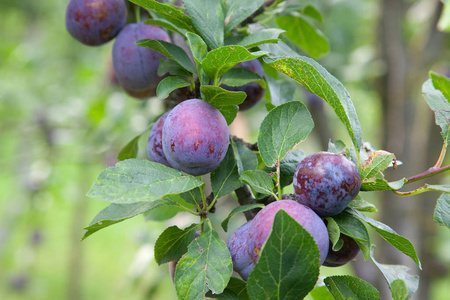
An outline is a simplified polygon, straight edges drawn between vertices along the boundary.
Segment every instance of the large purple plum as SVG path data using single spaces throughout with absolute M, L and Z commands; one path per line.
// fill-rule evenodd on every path
M 281 209 L 287 213 L 303 227 L 307 231 L 311 234 L 319 249 L 320 253 L 320 265 L 322 265 L 327 255 L 329 247 L 329 238 L 327 229 L 322 219 L 311 209 L 293 200 L 288 199 L 273 202 L 262 209 L 255 217 L 248 230 L 249 234 L 248 239 L 248 252 L 254 263 L 258 262 L 261 249 L 270 234 L 276 213 Z
M 156 162 L 160 163 L 169 167 L 171 167 L 164 154 L 162 147 L 162 131 L 165 120 L 170 111 L 170 110 L 162 115 L 155 123 L 152 128 L 149 134 L 148 143 L 147 147 L 150 160 Z
M 240 227 L 231 235 L 229 240 L 227 246 L 230 252 L 233 264 L 233 270 L 239 273 L 243 280 L 247 281 L 250 273 L 254 267 L 254 263 L 250 257 L 247 250 L 248 246 L 247 247 L 249 233 L 248 231 L 252 222 L 251 220 Z
M 293 178 L 294 191 L 298 202 L 312 208 L 320 217 L 332 216 L 342 212 L 357 195 L 360 189 L 361 181 L 357 166 L 343 155 L 326 152 L 318 152 L 304 158 L 298 166 Z
M 101 45 L 113 39 L 125 25 L 127 12 L 126 5 L 124 0 L 70 0 L 66 12 L 66 27 L 69 33 L 80 42 L 87 45 L 94 46 Z
M 360 248 L 354 239 L 348 236 L 341 234 L 340 238 L 343 242 L 343 246 L 337 251 L 332 251 L 331 241 L 329 251 L 327 256 L 323 265 L 329 267 L 336 267 L 344 265 L 356 257 L 360 250 Z
M 159 27 L 151 25 L 147 25 L 142 23 L 134 23 L 132 24 L 127 24 L 119 34 L 114 43 L 112 53 L 112 59 L 115 73 L 121 85 L 130 95 L 138 98 L 147 97 L 153 95 L 157 86 L 163 78 L 156 74 L 161 60 L 164 56 L 156 51 L 140 46 L 135 45 L 135 41 L 142 39 L 153 39 L 171 42 L 169 35 L 164 30 Z
M 182 102 L 173 108 L 164 122 L 162 137 L 163 151 L 168 161 L 172 167 L 179 170 L 195 176 L 206 174 L 216 169 L 225 157 L 229 144 L 229 132 L 227 123 L 220 111 L 207 102 L 197 99 L 191 99 Z
M 246 92 L 247 96 L 243 103 L 240 104 L 239 107 L 240 110 L 246 110 L 252 107 L 261 100 L 264 95 L 265 89 L 255 82 L 253 82 L 237 87 L 233 87 L 225 85 L 222 85 L 223 88 L 232 91 L 241 91 Z M 254 72 L 258 74 L 259 76 L 264 77 L 264 72 L 263 68 L 261 64 L 256 58 L 252 60 L 246 61 L 238 63 L 235 67 L 238 68 L 244 68 Z

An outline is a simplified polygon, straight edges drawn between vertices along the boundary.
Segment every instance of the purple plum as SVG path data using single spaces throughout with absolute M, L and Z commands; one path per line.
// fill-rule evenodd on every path
M 361 184 L 361 180 L 358 169 L 354 163 L 341 154 L 337 154 L 326 152 L 318 152 L 304 158 L 299 164 L 295 173 L 293 182 L 295 195 L 298 202 L 307 206 L 314 210 L 319 216 L 323 217 L 336 215 L 344 210 L 348 205 L 357 195 L 360 189 Z
M 326 226 L 322 219 L 311 209 L 291 199 L 274 201 L 262 209 L 255 217 L 247 232 L 249 232 L 247 248 L 249 254 L 253 262 L 257 264 L 262 247 L 266 241 L 271 231 L 274 219 L 277 212 L 281 209 L 287 213 L 302 226 L 307 231 L 311 234 L 319 249 L 320 253 L 320 265 L 322 265 L 327 255 L 329 247 L 329 238 Z
M 124 0 L 70 0 L 66 12 L 66 27 L 69 33 L 80 42 L 87 45 L 94 46 L 101 45 L 113 39 L 126 24 L 127 12 L 126 5 Z
M 149 134 L 148 143 L 148 154 L 151 161 L 157 162 L 167 166 L 171 167 L 164 154 L 162 147 L 162 131 L 165 120 L 170 110 L 162 115 L 155 123 L 152 128 Z
M 190 99 L 182 102 L 173 108 L 164 122 L 162 137 L 163 151 L 168 161 L 173 168 L 197 176 L 209 173 L 217 168 L 225 157 L 229 144 L 229 132 L 227 123 L 221 112 L 210 104 L 202 100 L 196 99 Z
M 115 73 L 121 85 L 127 93 L 134 97 L 139 98 L 148 97 L 154 95 L 156 88 L 163 77 L 158 76 L 157 72 L 161 59 L 166 57 L 154 50 L 140 46 L 135 45 L 135 41 L 142 39 L 152 39 L 161 40 L 167 42 L 171 41 L 169 36 L 164 30 L 159 27 L 151 25 L 147 25 L 142 23 L 134 23 L 132 24 L 127 24 L 119 34 L 114 43 L 112 53 L 112 59 Z
M 250 273 L 254 267 L 254 263 L 250 257 L 247 250 L 248 236 L 249 235 L 248 231 L 252 222 L 252 220 L 239 227 L 231 236 L 229 240 L 227 246 L 230 252 L 233 264 L 233 270 L 239 273 L 243 280 L 247 281 Z

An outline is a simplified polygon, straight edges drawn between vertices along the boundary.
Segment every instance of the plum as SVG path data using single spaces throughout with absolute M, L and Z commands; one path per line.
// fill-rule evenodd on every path
M 252 82 L 239 87 L 234 87 L 223 85 L 221 87 L 227 90 L 232 91 L 241 91 L 246 92 L 247 96 L 243 103 L 240 104 L 239 107 L 240 110 L 246 110 L 252 107 L 261 100 L 264 94 L 265 90 L 262 86 L 255 82 Z M 246 61 L 238 63 L 235 67 L 238 68 L 245 68 L 258 74 L 259 76 L 264 77 L 264 72 L 263 68 L 261 64 L 256 58 L 252 60 Z
M 229 144 L 229 132 L 227 123 L 221 112 L 210 104 L 202 100 L 196 99 L 190 99 L 182 102 L 173 108 L 164 122 L 162 133 L 162 139 L 163 151 L 168 161 L 173 168 L 195 176 L 202 175 L 209 173 L 217 168 L 225 157 Z
M 253 220 L 251 220 L 238 228 L 230 237 L 227 246 L 230 252 L 233 264 L 233 270 L 239 273 L 243 280 L 247 281 L 250 273 L 254 267 L 254 263 L 250 257 L 247 250 L 248 235 L 248 231 Z
M 295 195 L 298 202 L 312 208 L 320 217 L 332 216 L 342 212 L 357 195 L 360 189 L 361 181 L 357 166 L 343 155 L 326 152 L 318 152 L 304 158 L 299 164 L 295 173 L 293 182 Z
M 162 115 L 154 124 L 149 134 L 148 143 L 147 147 L 150 160 L 160 163 L 169 167 L 171 167 L 164 154 L 162 147 L 162 131 L 165 120 L 170 110 Z
M 248 239 L 247 250 L 253 262 L 256 263 L 259 259 L 260 252 L 263 245 L 266 241 L 271 231 L 275 214 L 281 209 L 287 213 L 308 231 L 314 239 L 320 251 L 320 265 L 322 265 L 327 255 L 329 247 L 329 238 L 327 229 L 324 222 L 322 220 L 313 210 L 291 199 L 274 201 L 262 209 L 255 217 L 248 230 L 249 234 Z
M 135 41 L 142 39 L 153 39 L 171 42 L 169 35 L 164 30 L 157 26 L 142 24 L 144 23 L 132 23 L 125 26 L 117 37 L 114 43 L 112 53 L 112 59 L 115 73 L 121 85 L 129 95 L 139 98 L 146 97 L 153 95 L 159 83 L 163 77 L 157 76 L 157 71 L 161 60 L 164 56 L 156 51 L 145 47 L 135 45 Z
M 356 257 L 360 250 L 359 246 L 354 239 L 346 235 L 341 234 L 339 238 L 343 240 L 343 246 L 337 252 L 332 250 L 331 240 L 329 246 L 329 251 L 324 263 L 322 264 L 325 266 L 332 267 L 336 267 L 344 265 Z
M 126 24 L 127 12 L 126 5 L 124 0 L 70 0 L 66 12 L 66 27 L 69 33 L 80 42 L 87 45 L 94 46 L 101 45 L 113 39 Z

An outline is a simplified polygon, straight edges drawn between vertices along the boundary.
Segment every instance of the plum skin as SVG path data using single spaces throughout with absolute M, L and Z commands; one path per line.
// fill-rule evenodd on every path
M 337 215 L 345 209 L 348 205 L 357 195 L 360 189 L 361 184 L 361 180 L 358 169 L 354 163 L 341 154 L 336 154 L 328 152 L 317 152 L 306 157 L 299 164 L 295 173 L 293 182 L 295 195 L 298 202 L 307 206 L 314 210 L 319 216 L 324 217 Z
M 246 92 L 247 96 L 243 103 L 239 104 L 239 110 L 247 110 L 255 105 L 261 100 L 264 95 L 265 89 L 255 82 L 253 82 L 237 87 L 233 87 L 225 85 L 220 86 L 223 88 L 230 91 L 239 91 Z M 254 60 L 244 61 L 239 63 L 234 67 L 241 68 L 245 68 L 250 70 L 262 77 L 264 77 L 264 71 L 262 66 L 258 59 L 252 59 Z
M 92 46 L 96 46 L 104 44 L 114 38 L 126 24 L 127 12 L 125 1 L 121 0 L 71 0 L 68 5 L 66 11 L 66 17 L 65 21 L 68 32 L 77 40 L 84 44 Z
M 170 110 L 162 115 L 154 124 L 149 134 L 148 142 L 147 147 L 150 160 L 156 162 L 160 163 L 166 166 L 171 167 L 170 163 L 167 160 L 164 154 L 162 147 L 162 131 L 165 120 L 170 111 Z
M 171 41 L 169 36 L 164 30 L 157 26 L 142 24 L 144 23 L 132 23 L 125 26 L 116 38 L 112 50 L 112 58 L 114 71 L 122 87 L 126 90 L 129 95 L 139 98 L 154 95 L 156 88 L 163 77 L 158 76 L 157 72 L 161 59 L 166 57 L 154 50 L 140 46 L 135 45 L 135 41 L 142 39 L 152 39 L 161 40 L 167 42 Z
M 247 250 L 248 235 L 248 231 L 253 220 L 250 221 L 241 226 L 233 232 L 227 244 L 229 250 L 231 255 L 233 266 L 233 270 L 240 274 L 241 278 L 247 282 L 250 272 L 254 269 L 254 263 L 250 257 Z
M 342 248 L 337 251 L 332 250 L 331 240 L 330 242 L 329 251 L 327 256 L 323 265 L 329 267 L 336 267 L 344 265 L 356 257 L 360 250 L 359 246 L 354 239 L 341 233 L 340 238 L 344 241 Z
M 209 173 L 217 168 L 225 157 L 229 144 L 229 132 L 227 123 L 221 112 L 207 102 L 197 99 L 190 99 L 182 102 L 173 108 L 164 122 L 162 137 L 163 151 L 168 161 L 173 168 L 195 176 L 203 175 Z
M 307 231 L 311 234 L 319 249 L 320 253 L 320 265 L 322 265 L 327 255 L 329 247 L 329 238 L 327 229 L 325 224 L 319 216 L 312 210 L 310 208 L 290 199 L 274 201 L 258 212 L 248 230 L 249 234 L 248 239 L 247 250 L 250 257 L 254 263 L 258 262 L 261 249 L 263 245 L 266 241 L 271 231 L 274 219 L 277 212 L 281 209 L 287 213 L 303 227 Z

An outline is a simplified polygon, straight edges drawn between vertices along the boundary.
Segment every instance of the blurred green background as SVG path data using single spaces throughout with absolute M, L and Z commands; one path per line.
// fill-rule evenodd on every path
M 111 82 L 111 43 L 100 47 L 88 47 L 79 43 L 68 34 L 64 24 L 66 1 L 23 1 L 3 0 L 0 4 L 0 167 L 0 299 L 176 299 L 166 265 L 157 266 L 153 258 L 153 246 L 159 234 L 169 225 L 186 226 L 195 221 L 186 213 L 165 221 L 154 220 L 164 211 L 147 216 L 147 222 L 139 216 L 99 232 L 81 243 L 83 228 L 107 203 L 86 198 L 85 194 L 103 169 L 115 163 L 118 152 L 132 138 L 146 129 L 149 123 L 163 111 L 163 102 L 158 99 L 139 101 L 128 96 Z M 330 40 L 331 52 L 319 60 L 330 72 L 343 81 L 353 99 L 362 124 L 364 138 L 377 148 L 384 148 L 384 128 L 386 113 L 378 83 L 390 70 L 379 55 L 378 28 L 385 1 L 324 0 L 317 1 L 326 21 L 320 26 Z M 425 238 L 387 223 L 400 233 L 411 239 L 418 249 L 426 248 L 432 257 L 424 266 L 423 277 L 430 273 L 428 299 L 447 299 L 450 289 L 450 232 L 432 222 L 432 213 L 423 216 L 432 233 Z M 427 79 L 429 68 L 442 73 L 450 69 L 447 34 L 438 55 L 424 67 L 416 69 L 410 86 L 398 87 L 411 90 L 411 97 L 405 100 L 406 116 L 418 124 L 416 136 L 427 134 L 420 124 L 425 124 L 438 135 L 440 129 L 432 126 L 432 115 L 420 95 L 421 84 Z M 431 22 L 437 1 L 396 1 L 404 5 L 401 25 L 409 55 L 419 58 L 431 50 L 418 46 L 426 36 L 423 25 Z M 239 116 L 235 131 L 245 135 L 250 142 L 255 142 L 259 123 L 265 115 L 263 102 L 254 109 Z M 346 139 L 346 133 L 327 107 L 320 110 L 322 121 L 328 120 L 327 130 L 333 138 Z M 313 135 L 302 147 L 306 154 L 323 149 L 323 133 L 315 130 Z M 217 225 L 236 204 L 230 199 L 220 202 L 213 220 Z M 322 268 L 321 275 L 359 273 L 347 266 L 339 269 Z M 219 232 L 225 241 L 233 230 L 244 222 L 243 216 L 235 217 L 228 233 Z M 400 199 L 398 203 L 406 212 L 415 200 Z M 142 137 L 139 158 L 146 158 L 146 139 Z M 428 140 L 428 144 L 439 151 L 441 146 L 438 140 Z M 438 195 L 429 193 L 428 205 L 432 208 Z M 365 197 L 384 207 L 375 194 Z M 383 282 L 381 274 L 376 270 L 370 273 Z M 439 180 L 449 183 L 449 175 Z M 412 222 L 421 218 L 414 216 Z

